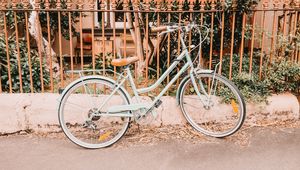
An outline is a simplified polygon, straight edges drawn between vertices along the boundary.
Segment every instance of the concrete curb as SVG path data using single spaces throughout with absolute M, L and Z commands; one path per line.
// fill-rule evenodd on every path
M 58 123 L 57 108 L 59 94 L 46 93 L 44 94 L 1 94 L 0 97 L 0 118 L 1 121 L 0 126 L 0 134 L 13 133 L 22 130 L 32 129 L 33 131 L 40 132 L 48 132 L 60 130 Z M 247 104 L 247 113 L 246 122 L 254 122 L 264 120 L 271 120 L 269 121 L 280 120 L 299 119 L 299 103 L 295 95 L 287 93 L 283 94 L 270 96 L 268 99 L 269 104 Z M 158 114 L 157 119 L 150 124 L 156 126 L 169 125 L 182 124 L 186 123 L 185 119 L 182 114 L 179 106 L 177 106 L 175 97 L 165 96 L 162 99 L 162 104 L 156 111 Z M 143 100 L 151 100 L 147 97 L 143 97 Z

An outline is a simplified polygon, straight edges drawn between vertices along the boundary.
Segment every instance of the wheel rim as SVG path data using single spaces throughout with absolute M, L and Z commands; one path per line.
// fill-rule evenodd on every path
M 59 117 L 61 126 L 64 132 L 69 139 L 76 144 L 88 148 L 99 148 L 108 146 L 114 143 L 121 138 L 126 131 L 127 130 L 130 119 L 129 117 L 123 118 L 119 117 L 95 116 L 93 117 L 92 121 L 86 121 L 89 116 L 96 111 L 101 104 L 108 96 L 114 87 L 112 83 L 106 81 L 100 80 L 90 79 L 78 83 L 71 87 L 68 91 L 63 97 L 60 104 L 59 113 Z M 101 112 L 105 113 L 109 106 L 114 105 L 129 104 L 129 101 L 126 95 L 119 89 L 107 103 L 100 111 Z
M 198 86 L 198 90 L 200 88 L 199 84 L 202 83 L 206 92 L 209 94 L 208 89 L 213 89 L 216 87 L 216 92 L 213 96 L 213 90 L 209 90 L 212 92 L 209 100 L 200 90 L 202 99 L 208 101 L 203 104 L 200 100 L 192 84 L 190 79 L 187 80 L 182 89 L 180 99 L 180 105 L 185 117 L 190 124 L 198 131 L 210 136 L 219 137 L 224 137 L 232 134 L 238 130 L 241 126 L 243 122 L 244 118 L 244 103 L 242 98 L 234 85 L 233 85 L 223 78 L 216 75 L 214 83 L 212 81 L 212 74 L 202 74 L 196 78 Z M 199 81 L 199 77 L 201 77 L 201 81 Z

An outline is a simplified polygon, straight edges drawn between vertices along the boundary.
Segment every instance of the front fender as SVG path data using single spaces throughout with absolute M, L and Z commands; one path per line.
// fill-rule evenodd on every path
M 180 83 L 177 90 L 176 95 L 176 104 L 179 105 L 180 104 L 180 100 L 179 97 L 180 99 L 180 94 L 183 86 L 186 81 L 190 78 L 190 75 L 189 75 L 185 77 L 184 77 Z
M 190 75 L 189 75 L 185 77 L 184 77 L 180 83 L 177 90 L 176 95 L 176 100 L 178 102 L 176 102 L 178 106 L 180 103 L 180 94 L 182 90 L 183 86 L 185 83 L 190 77 Z M 196 70 L 196 74 L 210 74 L 214 72 L 213 70 L 199 69 L 200 70 Z

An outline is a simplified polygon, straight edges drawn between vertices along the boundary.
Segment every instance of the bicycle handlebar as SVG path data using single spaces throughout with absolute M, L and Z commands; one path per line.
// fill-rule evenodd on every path
M 151 29 L 150 29 L 152 33 L 154 33 L 166 31 L 168 30 L 168 26 L 159 26 L 157 27 L 151 27 Z
M 200 27 L 205 28 L 205 33 L 206 31 L 208 35 L 209 30 L 210 29 L 205 26 L 201 25 L 194 24 L 193 22 L 191 23 L 190 23 L 186 25 L 171 25 L 167 26 L 167 25 L 155 27 L 151 27 L 150 30 L 153 33 L 159 33 L 159 35 L 161 35 L 172 32 L 179 30 L 181 30 L 187 32 L 191 31 L 194 28 Z
M 155 27 L 151 27 L 150 30 L 153 33 L 159 33 L 158 36 L 160 36 L 164 34 L 173 32 L 179 30 L 185 33 L 181 34 L 183 35 L 188 32 L 194 29 L 200 34 L 199 39 L 200 41 L 198 45 L 193 48 L 194 49 L 201 45 L 207 38 L 209 36 L 210 28 L 204 25 L 198 25 L 193 22 L 192 22 L 185 25 L 176 24 L 172 25 L 167 25 Z M 205 30 L 203 35 L 202 33 L 201 29 Z

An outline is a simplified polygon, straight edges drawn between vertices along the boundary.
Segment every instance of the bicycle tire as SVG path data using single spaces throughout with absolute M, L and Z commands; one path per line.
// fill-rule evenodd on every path
M 214 94 L 208 99 L 199 89 L 201 96 L 204 100 L 208 100 L 211 106 L 206 105 L 201 102 L 196 92 L 191 92 L 191 89 L 187 89 L 193 86 L 190 78 L 184 79 L 183 85 L 179 93 L 180 94 L 179 99 L 180 107 L 186 119 L 191 126 L 197 131 L 209 136 L 220 138 L 228 136 L 233 134 L 239 130 L 243 124 L 246 116 L 246 109 L 245 102 L 243 96 L 235 85 L 229 80 L 223 76 L 212 73 L 198 73 L 195 77 L 196 81 L 200 84 L 201 82 L 205 90 L 209 88 L 209 80 L 212 87 L 215 82 L 220 82 L 214 87 L 220 89 L 220 92 Z M 228 93 L 232 92 L 229 96 L 233 94 L 233 97 L 228 100 L 224 95 L 224 91 Z M 196 108 L 188 109 L 189 105 L 193 105 L 193 107 L 197 107 L 199 105 L 203 105 L 195 109 Z M 221 121 L 228 123 L 221 126 Z M 220 111 L 221 114 L 217 114 L 216 111 Z M 211 82 L 215 76 L 214 83 Z M 213 129 L 218 130 L 218 132 L 214 132 Z M 204 81 L 208 84 L 204 85 L 203 84 Z M 231 117 L 230 112 L 234 112 Z M 217 107 L 213 104 L 218 103 Z M 201 86 L 197 84 L 197 86 Z M 216 126 L 220 125 L 220 127 Z M 224 86 L 223 88 L 222 83 Z M 224 127 L 227 126 L 228 128 Z
M 94 149 L 106 147 L 111 145 L 117 142 L 126 132 L 129 126 L 130 122 L 130 117 L 101 117 L 99 116 L 93 117 L 92 122 L 96 125 L 101 125 L 98 130 L 92 129 L 84 128 L 82 120 L 90 115 L 89 114 L 95 110 L 92 110 L 98 107 L 91 106 L 84 100 L 78 101 L 76 100 L 84 99 L 100 101 L 104 101 L 103 98 L 108 95 L 99 94 L 96 92 L 101 92 L 101 85 L 103 85 L 103 89 L 107 91 L 111 88 L 115 88 L 115 84 L 114 81 L 100 76 L 87 76 L 87 77 L 77 80 L 70 84 L 64 91 L 61 98 L 58 109 L 58 116 L 60 125 L 63 131 L 67 138 L 77 145 L 85 148 Z M 120 95 L 122 102 L 126 104 L 130 104 L 130 98 L 127 92 L 121 86 L 116 92 Z M 120 125 L 120 128 L 117 132 L 111 127 L 109 125 Z M 117 99 L 118 95 L 114 95 L 110 101 L 119 101 L 115 99 Z M 93 89 L 86 90 L 87 85 L 91 85 Z M 89 91 L 89 94 L 79 93 L 81 91 Z M 107 125 L 109 126 L 104 129 L 103 125 Z M 111 136 L 113 137 L 108 140 L 103 137 L 108 138 Z M 95 132 L 95 137 L 91 135 Z M 92 101 L 93 105 L 97 102 Z M 90 139 L 82 139 L 79 137 L 86 138 Z M 90 90 L 94 90 L 92 94 Z M 66 109 L 70 109 L 68 113 Z M 66 117 L 67 112 L 69 117 Z M 77 113 L 80 115 L 73 115 Z M 92 142 L 92 137 L 94 139 Z M 91 96 L 91 98 L 87 97 Z M 82 132 L 83 134 L 79 134 Z M 112 136 L 114 134 L 116 136 Z

